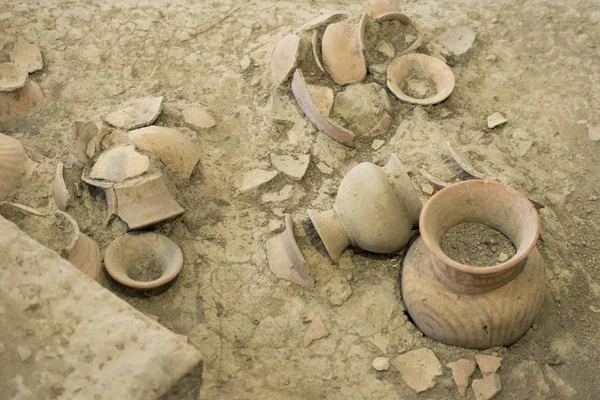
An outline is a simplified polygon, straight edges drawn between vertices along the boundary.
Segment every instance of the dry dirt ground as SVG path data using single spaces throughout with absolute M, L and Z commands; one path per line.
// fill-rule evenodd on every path
M 391 340 L 386 355 L 392 358 L 412 348 L 431 347 L 443 365 L 462 357 L 474 358 L 475 351 L 445 346 L 422 336 L 403 312 L 398 281 L 403 253 L 385 256 L 347 250 L 337 264 L 332 264 L 308 229 L 306 208 L 329 209 L 341 177 L 340 168 L 352 160 L 384 164 L 393 151 L 404 161 L 417 188 L 424 182 L 416 169 L 421 166 L 440 175 L 448 174 L 442 159 L 447 139 L 469 153 L 476 167 L 499 177 L 541 203 L 542 239 L 539 244 L 549 275 L 547 299 L 534 327 L 512 347 L 490 349 L 504 357 L 500 373 L 503 389 L 498 399 L 553 399 L 562 397 L 544 371 L 548 363 L 578 392 L 576 399 L 600 399 L 600 219 L 600 143 L 589 139 L 587 127 L 600 125 L 600 5 L 599 1 L 485 0 L 402 1 L 401 9 L 417 23 L 427 42 L 450 27 L 468 25 L 478 34 L 470 51 L 451 63 L 458 85 L 449 99 L 440 105 L 424 107 L 401 104 L 389 93 L 394 113 L 389 131 L 378 138 L 386 142 L 377 152 L 364 140 L 353 150 L 337 144 L 316 131 L 296 108 L 290 125 L 273 124 L 269 116 L 270 85 L 268 71 L 271 51 L 281 37 L 325 11 L 362 12 L 359 1 L 249 1 L 119 0 L 95 1 L 3 0 L 0 9 L 0 56 L 4 61 L 19 35 L 41 46 L 46 68 L 32 76 L 46 94 L 42 107 L 30 116 L 0 119 L 0 131 L 22 140 L 31 159 L 40 164 L 24 181 L 12 200 L 43 209 L 53 207 L 50 188 L 56 165 L 72 148 L 71 123 L 96 118 L 130 99 L 143 96 L 165 96 L 165 108 L 156 124 L 176 127 L 193 136 L 202 149 L 201 164 L 188 182 L 176 182 L 170 187 L 186 212 L 181 220 L 159 229 L 181 245 L 185 258 L 184 269 L 174 286 L 155 296 L 126 292 L 107 279 L 105 285 L 138 309 L 158 316 L 161 324 L 187 337 L 204 357 L 204 381 L 200 396 L 205 399 L 366 399 L 459 398 L 448 368 L 435 387 L 417 396 L 395 369 L 377 373 L 371 366 L 372 359 L 384 354 L 368 340 L 378 332 Z M 298 242 L 317 284 L 314 292 L 275 278 L 268 267 L 264 242 L 282 230 L 282 212 L 293 214 Z M 269 153 L 312 153 L 313 160 L 303 181 L 291 181 L 282 175 L 252 194 L 237 194 L 243 172 L 258 167 L 269 168 Z M 103 250 L 125 228 L 119 223 L 103 228 L 105 204 L 100 194 L 90 191 L 70 213 Z M 183 105 L 203 105 L 216 117 L 216 128 L 195 130 L 185 125 L 179 109 Z M 331 334 L 305 348 L 302 339 L 310 321 L 317 313 L 321 315 Z M 292 196 L 284 202 L 264 203 L 261 194 L 278 191 L 287 184 L 293 185 Z M 486 116 L 501 111 L 510 123 L 493 130 L 486 129 Z M 321 160 L 335 169 L 333 175 L 324 175 L 315 166 Z M 247 54 L 253 66 L 245 73 L 238 63 Z

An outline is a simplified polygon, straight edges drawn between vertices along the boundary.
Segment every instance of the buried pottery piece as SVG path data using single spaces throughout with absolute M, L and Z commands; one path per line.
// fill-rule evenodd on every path
M 143 127 L 154 123 L 160 114 L 162 107 L 162 97 L 146 97 L 133 100 L 130 105 L 118 110 L 112 112 L 106 115 L 104 119 L 109 125 L 126 130 L 130 130 Z
M 436 58 L 422 54 L 407 54 L 396 59 L 390 64 L 387 70 L 387 86 L 397 98 L 403 101 L 415 104 L 426 105 L 436 104 L 441 102 L 448 98 L 454 89 L 455 83 L 454 75 L 451 69 L 442 61 Z
M 100 281 L 102 277 L 102 270 L 100 250 L 97 243 L 88 236 L 80 232 L 77 240 L 72 248 L 68 253 L 67 260 L 87 276 L 97 281 Z
M 359 23 L 355 24 L 344 22 L 340 22 L 328 25 L 323 35 L 321 46 L 322 48 L 322 58 L 324 67 L 336 84 L 341 85 L 360 82 L 365 76 L 367 71 L 365 58 L 363 53 L 366 16 L 364 14 Z
M 0 133 L 0 201 L 6 199 L 11 192 L 17 187 L 19 183 L 24 170 L 27 157 L 23 146 L 20 141 L 9 136 Z
M 481 173 L 474 168 L 467 157 L 454 147 L 452 145 L 450 141 L 447 141 L 446 144 L 448 148 L 453 160 L 462 172 L 456 175 L 463 180 L 473 179 L 492 180 L 497 180 L 497 178 L 492 176 L 486 176 L 485 174 Z
M 300 37 L 294 34 L 289 34 L 280 40 L 275 48 L 271 58 L 270 71 L 271 81 L 274 86 L 278 86 L 285 82 L 293 71 L 296 66 L 300 42 Z
M 295 240 L 293 229 L 293 219 L 288 213 L 285 217 L 285 223 L 286 229 L 280 234 L 268 240 L 266 244 L 269 266 L 274 275 L 281 279 L 312 289 L 315 286 L 313 278 L 308 274 L 306 262 L 299 249 Z
M 64 177 L 64 165 L 62 162 L 58 162 L 54 180 L 53 185 L 53 198 L 59 210 L 65 211 L 71 201 L 71 197 L 66 184 Z
M 334 206 L 330 211 L 307 210 L 311 220 L 333 261 L 337 261 L 344 250 L 351 245 L 375 253 L 391 253 L 401 250 L 410 240 L 412 228 L 418 223 L 421 204 L 418 194 L 398 157 L 393 153 L 386 166 L 382 167 L 366 162 L 359 164 L 348 172 L 340 184 Z
M 31 109 L 39 105 L 43 100 L 43 94 L 38 84 L 34 81 L 28 80 L 23 87 L 9 92 L 0 92 L 0 116 L 4 115 L 8 116 L 17 115 L 24 115 Z
M 418 30 L 409 17 L 402 13 L 396 11 L 384 13 L 375 17 L 375 21 L 380 22 L 392 21 L 396 20 L 407 26 L 412 26 L 415 30 L 417 35 L 414 41 L 405 49 L 401 51 L 398 55 L 402 55 L 410 53 L 414 51 L 420 47 L 423 41 L 422 37 Z
M 18 66 L 13 63 L 2 63 L 0 66 L 0 92 L 6 92 L 13 91 L 22 87 L 26 84 L 28 77 L 27 71 L 18 67 Z
M 319 314 L 317 314 L 309 326 L 304 338 L 304 347 L 308 346 L 314 341 L 328 336 L 329 332 L 324 322 Z
M 43 69 L 43 61 L 39 46 L 36 44 L 32 44 L 21 38 L 19 38 L 15 44 L 13 49 L 10 54 L 10 59 L 15 65 L 29 73 L 31 73 Z
M 421 236 L 410 248 L 405 258 L 402 275 L 402 290 L 403 300 L 415 324 L 428 336 L 445 344 L 476 349 L 511 345 L 525 334 L 542 307 L 546 288 L 546 278 L 542 259 L 536 248 L 539 232 L 539 218 L 533 204 L 523 195 L 511 187 L 493 181 L 471 180 L 449 186 L 431 197 L 422 211 L 419 224 Z M 441 249 L 440 244 L 446 232 L 451 228 L 463 222 L 473 222 L 487 225 L 499 231 L 509 238 L 516 248 L 516 254 L 508 260 L 493 266 L 479 268 L 457 262 L 447 256 Z
M 148 157 L 137 152 L 133 145 L 126 145 L 112 148 L 106 152 L 102 153 L 90 171 L 90 178 L 95 179 L 100 179 L 114 182 L 118 182 L 141 175 L 149 169 L 149 161 Z
M 145 233 L 130 233 L 120 236 L 109 244 L 104 257 L 105 268 L 113 279 L 126 286 L 137 289 L 152 289 L 163 285 L 174 279 L 180 272 L 183 266 L 183 253 L 177 244 L 167 237 L 153 232 Z

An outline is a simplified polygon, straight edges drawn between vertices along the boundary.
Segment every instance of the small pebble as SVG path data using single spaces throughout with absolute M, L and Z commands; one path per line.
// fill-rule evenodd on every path
M 245 55 L 240 62 L 240 65 L 243 71 L 245 71 L 249 69 L 252 65 L 252 62 L 249 56 Z
M 386 357 L 377 357 L 372 361 L 372 366 L 375 370 L 380 371 L 386 371 L 389 369 L 389 365 L 390 359 Z
M 498 111 L 487 117 L 487 124 L 489 129 L 492 129 L 496 127 L 507 123 L 509 121 L 500 113 Z
M 19 356 L 19 357 L 22 362 L 25 362 L 30 359 L 30 358 L 32 354 L 31 350 L 21 346 L 18 346 L 16 350 Z
M 500 253 L 499 258 L 498 256 L 498 261 L 500 262 L 504 262 L 508 260 L 509 258 L 507 254 L 505 253 Z
M 372 143 L 372 146 L 371 146 L 373 150 L 377 150 L 383 146 L 385 142 L 384 141 L 379 139 L 375 139 Z
M 592 305 L 589 306 L 589 307 L 592 312 L 596 313 L 600 313 L 600 309 Z

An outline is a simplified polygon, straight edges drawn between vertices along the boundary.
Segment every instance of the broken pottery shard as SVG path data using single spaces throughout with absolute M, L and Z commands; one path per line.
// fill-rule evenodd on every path
M 206 129 L 214 127 L 216 123 L 214 119 L 207 111 L 200 107 L 187 107 L 182 109 L 182 113 L 185 123 L 193 126 L 199 128 Z
M 95 154 L 101 151 L 102 147 L 102 141 L 106 135 L 110 134 L 112 131 L 103 125 L 98 131 L 96 135 L 88 142 L 86 150 L 86 154 L 91 160 L 95 155 Z
M 591 140 L 596 141 L 600 141 L 600 126 L 588 126 L 588 135 Z
M 254 169 L 245 173 L 243 179 L 242 184 L 240 188 L 240 192 L 246 192 L 256 188 L 272 180 L 279 173 L 276 171 L 271 171 L 260 169 Z
M 149 169 L 149 161 L 148 157 L 137 152 L 132 144 L 113 148 L 101 154 L 97 161 L 92 168 L 89 176 L 94 179 L 100 179 L 114 182 L 118 182 L 141 175 Z
M 385 357 L 377 357 L 372 361 L 372 366 L 375 370 L 380 371 L 387 371 L 389 368 L 389 358 Z
M 106 115 L 104 119 L 109 125 L 126 130 L 130 130 L 139 128 L 150 125 L 156 121 L 161 111 L 163 97 L 146 97 L 133 100 L 130 105 Z
M 497 374 L 493 373 L 493 374 L 488 375 L 482 379 L 477 379 L 472 381 L 472 387 L 476 400 L 490 400 L 497 396 L 500 392 L 502 388 L 500 378 Z
M 476 365 L 475 361 L 466 359 L 461 359 L 454 362 L 448 363 L 447 367 L 451 369 L 453 378 L 457 386 L 459 393 L 464 396 L 466 392 L 468 385 L 470 376 L 475 372 Z
M 318 313 L 309 326 L 304 338 L 304 347 L 308 346 L 314 341 L 325 337 L 329 335 L 329 332 L 326 327 L 322 319 Z
M 311 44 L 312 48 L 313 58 L 316 64 L 320 71 L 325 72 L 325 70 L 321 62 L 319 51 L 319 31 L 317 30 L 316 29 L 313 33 L 311 40 Z
M 269 266 L 274 275 L 281 279 L 309 288 L 314 288 L 314 282 L 308 273 L 308 269 L 306 262 L 299 249 L 295 240 L 293 229 L 293 218 L 288 214 L 285 218 L 286 229 L 280 234 L 268 240 L 266 244 Z
M 276 202 L 280 202 L 288 200 L 291 196 L 293 189 L 293 185 L 286 185 L 278 192 L 266 193 L 262 195 L 262 201 L 266 203 Z
M 372 143 L 371 147 L 372 147 L 373 150 L 377 150 L 382 147 L 385 143 L 385 141 L 379 139 L 375 139 Z
M 24 147 L 20 141 L 10 136 L 0 133 L 0 201 L 5 200 L 19 184 L 26 166 L 27 156 Z
M 471 164 L 468 158 L 463 154 L 455 148 L 454 148 L 449 140 L 446 143 L 452 157 L 455 162 L 466 175 L 468 179 L 498 180 L 492 176 L 487 176 L 477 171 Z
M 570 398 L 576 395 L 577 391 L 572 388 L 572 387 L 562 380 L 553 368 L 549 365 L 545 365 L 546 375 L 555 385 L 558 391 L 566 398 Z
M 53 187 L 53 198 L 59 210 L 64 211 L 69 205 L 71 198 L 67 187 L 64 178 L 64 166 L 62 162 L 58 162 Z
M 322 162 L 320 162 L 316 165 L 320 172 L 327 175 L 331 175 L 333 172 L 333 168 L 330 167 Z
M 478 365 L 481 372 L 484 376 L 489 374 L 494 373 L 499 369 L 501 365 L 502 357 L 498 357 L 489 355 L 477 354 L 475 357 Z
M 322 56 L 324 67 L 335 82 L 340 85 L 360 82 L 365 76 L 367 71 L 363 48 L 366 19 L 364 15 L 358 24 L 353 24 L 345 22 L 340 22 L 328 25 L 323 35 L 322 42 Z
M 174 129 L 157 126 L 150 126 L 129 132 L 129 139 L 141 150 L 147 151 L 152 153 L 158 158 L 173 172 L 181 178 L 188 179 L 191 175 L 200 157 L 200 151 L 196 144 L 187 136 Z
M 43 94 L 38 84 L 34 81 L 28 80 L 22 88 L 9 92 L 0 92 L 0 116 L 4 115 L 8 116 L 13 115 L 24 115 L 31 109 L 41 104 L 43 98 Z
M 435 189 L 440 190 L 448 186 L 450 184 L 432 175 L 428 172 L 423 169 L 419 168 L 418 170 L 421 175 L 426 179 L 433 185 Z
M 160 175 L 157 175 L 139 179 L 136 181 L 123 183 L 114 185 L 116 200 L 117 215 L 127 224 L 130 230 L 138 229 L 144 227 L 153 225 L 165 220 L 181 215 L 185 211 L 176 201 L 169 192 Z
M 364 2 L 364 9 L 367 14 L 374 18 L 377 18 L 383 15 L 397 11 L 396 8 L 391 5 L 388 1 L 384 0 L 368 0 Z
M 305 23 L 296 30 L 296 33 L 300 33 L 304 31 L 308 31 L 314 29 L 336 22 L 344 18 L 346 14 L 334 12 L 335 13 L 330 13 L 319 16 Z
M 385 354 L 387 353 L 387 348 L 391 341 L 386 337 L 380 333 L 378 333 L 369 338 L 369 342 L 371 343 L 379 349 Z
M 311 98 L 306 85 L 304 78 L 300 69 L 297 69 L 292 80 L 292 90 L 295 98 L 299 106 L 314 126 L 321 131 L 328 135 L 333 139 L 345 145 L 352 147 L 355 135 L 354 133 L 348 130 L 337 126 L 328 121 L 320 112 L 318 108 Z
M 426 184 L 422 184 L 421 187 L 422 192 L 428 195 L 432 195 L 433 194 L 435 190 L 434 186 L 428 183 L 424 183 Z
M 13 91 L 22 87 L 26 84 L 28 76 L 27 71 L 18 67 L 12 63 L 2 63 L 0 66 L 0 92 L 8 92 Z
M 310 155 L 307 154 L 295 156 L 291 155 L 282 155 L 270 154 L 271 161 L 275 168 L 295 180 L 301 180 L 306 173 L 310 162 Z
M 466 26 L 451 28 L 443 34 L 437 37 L 437 41 L 441 44 L 451 53 L 456 56 L 462 55 L 468 51 L 474 42 L 476 35 L 473 30 Z
M 306 85 L 311 99 L 321 114 L 326 117 L 329 116 L 334 100 L 334 94 L 332 89 L 324 86 Z
M 404 381 L 413 389 L 418 393 L 422 392 L 436 385 L 435 378 L 442 375 L 442 366 L 432 350 L 425 348 L 419 349 L 410 351 L 399 356 L 394 361 L 394 366 L 401 374 Z
M 300 41 L 300 37 L 294 34 L 289 34 L 280 40 L 280 41 L 275 48 L 272 55 L 270 68 L 271 76 L 271 81 L 274 86 L 278 86 L 286 81 L 296 66 Z
M 30 358 L 32 354 L 31 350 L 21 346 L 18 346 L 16 350 L 21 361 L 24 362 L 28 361 Z
M 113 217 L 117 215 L 117 203 L 116 194 L 114 188 L 111 186 L 104 189 L 106 200 L 107 208 L 104 226 L 107 227 Z
M 391 59 L 393 59 L 395 55 L 395 51 L 393 46 L 387 41 L 383 40 L 378 43 L 376 48 L 378 52 L 382 53 L 382 54 Z
M 243 71 L 247 71 L 252 65 L 252 61 L 248 55 L 245 55 L 240 61 L 240 67 L 241 67 Z
M 83 233 L 80 232 L 78 238 L 73 247 L 68 254 L 67 260 L 87 276 L 99 282 L 101 281 L 102 275 L 102 261 L 98 244 L 91 238 Z
M 21 38 L 19 38 L 15 44 L 10 56 L 11 61 L 17 66 L 30 74 L 43 68 L 43 61 L 39 46 L 36 44 L 32 44 Z
M 487 117 L 487 125 L 489 129 L 492 129 L 496 127 L 504 124 L 508 122 L 508 118 L 507 120 L 501 113 L 497 112 L 496 112 Z
M 75 121 L 72 125 L 72 130 L 74 138 L 73 153 L 78 161 L 82 163 L 86 163 L 90 162 L 90 157 L 88 157 L 88 149 L 89 143 L 99 134 L 99 129 L 95 122 L 90 121 L 86 123 L 85 122 Z

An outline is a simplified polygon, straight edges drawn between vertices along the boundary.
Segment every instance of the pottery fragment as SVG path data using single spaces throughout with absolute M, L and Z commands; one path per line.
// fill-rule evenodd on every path
M 295 32 L 299 33 L 310 30 L 319 28 L 326 25 L 336 22 L 346 17 L 346 14 L 337 12 L 331 12 L 333 13 L 328 13 L 314 18 L 300 26 Z
M 163 97 L 146 97 L 134 99 L 129 105 L 105 115 L 104 119 L 109 125 L 126 130 L 130 130 L 139 128 L 150 125 L 155 122 L 160 114 L 162 107 L 162 103 Z
M 466 179 L 498 180 L 497 178 L 492 176 L 487 176 L 484 174 L 477 171 L 472 165 L 467 157 L 453 146 L 450 141 L 447 141 L 446 144 L 452 157 L 457 166 L 467 175 Z
M 270 65 L 271 81 L 274 86 L 278 86 L 284 83 L 288 78 L 296 67 L 300 42 L 300 37 L 294 34 L 289 34 L 280 40 L 273 52 Z
M 450 184 L 430 174 L 430 173 L 423 169 L 419 168 L 418 170 L 421 175 L 431 183 L 435 189 L 440 190 L 450 185 Z
M 398 56 L 411 53 L 420 47 L 423 41 L 423 39 L 421 35 L 409 17 L 402 13 L 395 11 L 391 12 L 388 12 L 375 17 L 375 21 L 379 22 L 383 22 L 396 20 L 407 26 L 412 26 L 415 30 L 417 35 L 415 39 L 408 47 L 398 54 Z
M 464 396 L 469 383 L 469 379 L 471 375 L 475 372 L 476 366 L 475 361 L 466 359 L 461 359 L 447 364 L 447 367 L 451 369 L 453 378 L 457 386 L 459 393 Z
M 319 314 L 317 314 L 309 326 L 304 338 L 304 347 L 308 346 L 314 341 L 328 336 L 329 332 L 324 322 Z
M 459 56 L 467 52 L 471 47 L 476 37 L 475 31 L 466 26 L 461 26 L 450 29 L 436 38 L 437 42 L 441 43 L 452 55 Z
M 11 192 L 18 186 L 25 168 L 25 164 L 27 157 L 23 146 L 20 141 L 4 134 L 0 133 L 0 201 L 6 199 Z
M 59 210 L 64 211 L 67 209 L 71 200 L 71 197 L 64 179 L 64 164 L 59 161 L 56 168 L 55 177 L 53 184 L 53 198 Z
M 492 356 L 493 355 L 476 354 L 475 357 L 481 373 L 485 376 L 489 374 L 494 373 L 499 369 L 501 365 L 502 357 Z
M 500 378 L 497 374 L 493 373 L 486 376 L 482 379 L 477 379 L 473 380 L 472 385 L 473 392 L 476 400 L 490 400 L 496 397 L 500 392 L 502 388 Z
M 10 54 L 10 59 L 17 67 L 30 73 L 43 69 L 43 64 L 42 55 L 39 46 L 36 44 L 32 44 L 20 37 L 15 44 Z
M 306 173 L 310 162 L 310 155 L 306 154 L 294 156 L 295 155 L 279 155 L 272 153 L 270 156 L 273 166 L 278 170 L 295 180 L 301 180 Z
M 90 142 L 98 135 L 100 130 L 94 121 L 87 122 L 75 121 L 72 125 L 71 129 L 74 137 L 73 154 L 79 162 L 86 164 L 91 162 L 90 158 L 88 155 L 88 147 Z
M 177 244 L 167 237 L 153 232 L 144 233 L 127 233 L 117 238 L 109 244 L 104 257 L 104 261 L 108 274 L 118 282 L 126 286 L 136 289 L 151 289 L 159 287 L 176 278 L 183 266 L 183 253 Z M 148 269 L 155 267 L 160 272 L 160 276 L 149 281 L 137 280 L 131 277 L 132 269 L 141 267 Z M 139 272 L 142 274 L 150 274 L 149 270 Z
M 38 84 L 32 80 L 28 80 L 23 87 L 9 92 L 4 92 L 0 91 L 0 116 L 4 115 L 8 116 L 17 115 L 24 115 L 31 109 L 39 105 L 43 100 L 43 94 Z
M 385 354 L 387 353 L 387 348 L 391 342 L 390 339 L 380 333 L 377 333 L 370 338 L 369 337 L 369 342 L 375 346 Z
M 173 171 L 179 177 L 185 179 L 189 179 L 194 169 L 200 158 L 200 151 L 196 144 L 187 136 L 175 129 L 156 126 L 151 126 L 129 131 L 129 138 L 136 146 L 140 150 L 151 152 L 165 164 L 169 170 Z
M 341 85 L 360 82 L 365 76 L 367 71 L 366 67 L 366 63 L 363 51 L 364 38 L 366 19 L 364 14 L 358 24 L 343 22 L 339 22 L 328 25 L 323 35 L 321 46 L 323 63 L 324 67 L 336 84 Z
M 103 138 L 112 132 L 111 130 L 104 126 L 102 126 L 98 131 L 95 136 L 90 139 L 87 145 L 86 152 L 87 157 L 91 159 L 99 152 L 102 150 L 102 142 Z
M 102 271 L 100 250 L 97 243 L 88 236 L 80 232 L 78 238 L 73 247 L 68 253 L 67 260 L 87 276 L 97 281 L 101 281 L 102 275 Z
M 305 260 L 296 243 L 293 231 L 293 219 L 289 214 L 285 216 L 285 230 L 280 234 L 268 240 L 266 244 L 269 266 L 274 275 L 281 279 L 303 286 L 310 289 L 314 288 L 314 281 L 308 272 L 308 268 Z
M 276 177 L 279 172 L 260 169 L 254 169 L 249 171 L 244 174 L 242 184 L 240 188 L 240 192 L 247 192 L 251 190 L 255 189 L 267 183 Z
M 28 77 L 27 71 L 18 67 L 13 63 L 0 63 L 0 92 L 9 92 L 21 88 L 26 84 Z
M 389 13 L 395 12 L 398 10 L 387 1 L 385 0 L 368 0 L 364 2 L 364 9 L 367 14 L 373 18 L 376 18 Z
M 182 113 L 185 123 L 193 126 L 197 128 L 206 129 L 213 128 L 216 124 L 216 122 L 212 115 L 207 112 L 204 108 L 198 107 L 186 107 L 182 109 Z
M 487 125 L 489 129 L 492 129 L 496 127 L 507 123 L 508 121 L 501 113 L 497 112 L 496 112 L 487 117 Z
M 407 384 L 410 387 L 418 393 L 422 392 L 436 385 L 435 378 L 443 374 L 442 367 L 439 361 L 432 350 L 425 348 L 420 348 L 400 355 L 394 360 L 393 365 L 401 374 L 403 379 Z
M 588 135 L 591 141 L 600 141 L 600 125 L 596 126 L 588 126 Z
M 126 145 L 112 148 L 106 152 L 102 153 L 92 168 L 89 177 L 95 179 L 100 179 L 114 182 L 118 182 L 141 175 L 147 171 L 149 167 L 149 161 L 148 157 L 136 152 L 133 145 Z
M 373 360 L 372 365 L 372 367 L 377 371 L 386 371 L 389 369 L 390 363 L 390 359 L 387 357 L 377 357 Z
M 321 59 L 319 52 L 319 31 L 315 30 L 312 35 L 311 40 L 313 58 L 316 64 L 320 71 L 325 72 L 325 70 L 322 64 Z
M 318 107 L 312 100 L 301 70 L 297 69 L 293 76 L 292 85 L 292 90 L 295 98 L 299 106 L 314 126 L 321 131 L 328 135 L 333 139 L 345 145 L 352 147 L 355 135 L 354 133 L 344 128 L 336 126 L 327 120 L 320 112 Z
M 568 384 L 562 379 L 560 377 L 553 368 L 549 365 L 545 365 L 546 376 L 553 382 L 557 389 L 560 394 L 566 398 L 570 398 L 576 395 L 577 391 L 575 390 Z

